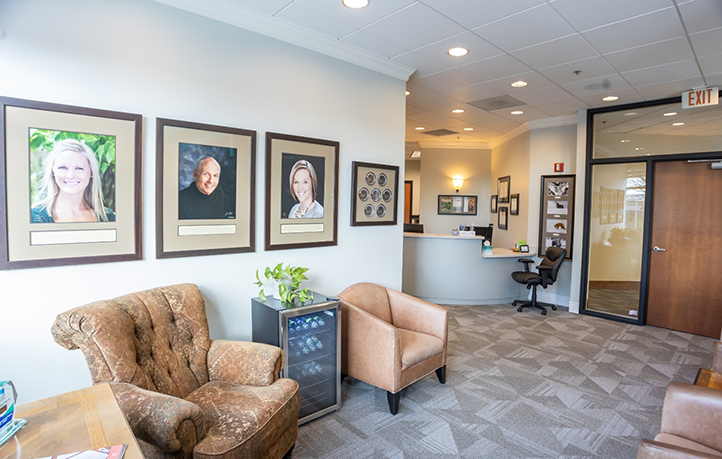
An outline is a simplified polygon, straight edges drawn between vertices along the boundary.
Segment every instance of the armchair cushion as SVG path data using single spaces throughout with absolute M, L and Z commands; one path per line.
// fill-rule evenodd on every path
M 415 332 L 407 330 L 398 329 L 401 346 L 401 370 L 403 371 L 437 354 L 441 354 L 444 350 L 444 342 L 437 337 L 422 333 Z

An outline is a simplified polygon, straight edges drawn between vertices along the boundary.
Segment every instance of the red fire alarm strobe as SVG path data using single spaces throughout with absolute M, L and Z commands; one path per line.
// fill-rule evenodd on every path
M 564 172 L 564 163 L 554 163 L 554 172 Z

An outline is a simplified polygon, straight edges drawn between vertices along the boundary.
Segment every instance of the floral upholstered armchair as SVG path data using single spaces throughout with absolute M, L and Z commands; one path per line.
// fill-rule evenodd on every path
M 280 348 L 254 343 L 210 339 L 203 297 L 194 284 L 179 284 L 126 295 L 110 300 L 96 302 L 59 314 L 51 330 L 55 341 L 67 349 L 82 349 L 94 384 L 108 381 L 136 437 L 146 459 L 164 458 L 203 459 L 226 458 L 280 458 L 290 452 L 298 435 L 299 389 L 295 380 L 277 378 L 286 358 Z

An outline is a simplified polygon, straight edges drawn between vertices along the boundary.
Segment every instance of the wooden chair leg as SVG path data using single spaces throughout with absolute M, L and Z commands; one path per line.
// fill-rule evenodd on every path
M 446 380 L 446 365 L 443 366 L 435 370 L 438 379 L 441 384 L 445 384 Z
M 400 391 L 394 394 L 387 391 L 387 398 L 390 411 L 391 415 L 396 415 L 398 412 L 400 401 L 400 397 L 401 393 Z

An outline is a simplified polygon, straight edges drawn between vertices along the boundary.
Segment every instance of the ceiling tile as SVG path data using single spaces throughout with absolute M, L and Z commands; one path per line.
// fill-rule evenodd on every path
M 424 110 L 408 103 L 406 105 L 406 116 L 412 115 L 424 111 Z
M 623 72 L 661 65 L 671 62 L 676 62 L 694 59 L 694 55 L 685 36 L 635 48 L 613 53 L 605 54 L 604 57 L 618 72 Z
M 546 87 L 553 86 L 555 84 L 537 72 L 527 72 L 524 73 L 485 82 L 484 84 L 491 88 L 501 92 L 515 97 L 519 94 L 529 91 Z M 512 87 L 511 84 L 519 80 L 527 82 L 527 86 L 519 88 Z
M 505 54 L 484 60 L 465 65 L 458 68 L 459 71 L 481 82 L 489 81 L 508 76 L 528 72 L 532 69 L 509 55 Z
M 422 77 L 414 79 L 414 84 L 433 91 L 438 92 L 447 89 L 455 89 L 473 84 L 477 81 L 466 75 L 454 70 L 447 70 L 445 71 Z
M 680 62 L 627 72 L 622 73 L 622 77 L 633 87 L 642 86 L 673 81 L 701 76 L 698 68 L 694 60 L 690 60 Z
M 450 116 L 442 114 L 432 111 L 425 111 L 419 113 L 407 116 L 407 120 L 419 123 L 432 125 L 446 127 L 446 123 L 450 121 Z
M 442 40 L 415 50 L 410 53 L 432 61 L 449 68 L 455 67 L 499 55 L 504 54 L 501 50 L 487 42 L 478 36 L 468 31 Z M 469 50 L 469 54 L 459 57 L 454 57 L 448 54 L 448 50 L 455 47 L 462 47 Z
M 522 123 L 517 121 L 509 120 L 495 113 L 480 110 L 477 112 L 470 112 L 466 118 L 467 122 L 502 132 L 507 132 L 517 127 Z
M 648 100 L 679 96 L 682 92 L 687 91 L 693 88 L 702 86 L 705 84 L 700 76 L 695 78 L 692 78 L 669 82 L 655 84 L 644 86 L 635 87 L 635 90 L 643 97 Z
M 429 60 L 420 57 L 412 53 L 407 53 L 394 57 L 393 60 L 416 69 L 410 78 L 410 80 L 445 70 L 445 67 Z
M 695 52 L 698 58 L 718 54 L 720 50 L 720 43 L 722 43 L 722 27 L 694 34 L 690 34 L 690 38 Z
M 654 11 L 673 6 L 671 0 L 606 0 L 602 1 L 596 0 L 555 0 L 550 5 L 578 31 L 583 31 Z
M 536 108 L 529 106 L 521 106 L 510 109 L 506 109 L 493 111 L 492 113 L 521 124 L 533 120 L 548 118 L 550 117 L 550 115 Z M 523 111 L 522 115 L 512 115 L 510 111 Z
M 542 68 L 557 65 L 588 58 L 599 56 L 599 53 L 583 38 L 578 34 L 574 34 L 569 36 L 512 52 L 511 55 L 533 68 Z
M 356 31 L 342 38 L 341 41 L 381 56 L 388 58 L 398 55 L 405 52 L 404 48 L 399 47 L 394 44 L 368 34 L 362 31 Z
M 310 7 L 303 7 L 301 2 L 294 2 L 293 4 L 276 15 L 277 18 L 331 37 L 337 39 L 346 35 L 359 28 L 344 21 L 343 15 L 335 14 L 330 10 L 320 10 Z
M 274 15 L 293 2 L 295 0 L 231 0 L 231 2 L 253 10 L 261 12 L 268 15 Z
M 417 2 L 377 21 L 362 29 L 363 31 L 382 39 L 394 43 L 408 50 L 412 50 L 465 31 L 461 26 L 426 6 Z
M 524 92 L 514 96 L 516 98 L 530 105 L 534 105 L 554 101 L 572 98 L 575 97 L 558 86 L 551 86 L 549 87 Z
M 414 105 L 420 108 L 427 110 L 432 110 L 444 107 L 452 106 L 458 104 L 458 101 L 442 95 L 440 94 L 433 94 L 428 96 L 416 98 L 414 100 Z
M 540 73 L 555 83 L 560 84 L 570 83 L 608 75 L 615 73 L 615 69 L 602 57 L 596 57 L 536 70 Z M 582 70 L 578 76 L 573 72 L 577 70 Z
M 535 104 L 533 104 L 534 107 L 554 117 L 575 114 L 580 110 L 590 109 L 590 105 L 576 98 L 571 98 L 558 101 Z
M 465 103 L 472 101 L 495 97 L 502 95 L 501 92 L 494 90 L 482 83 L 476 84 L 448 91 L 443 91 L 443 94 Z
M 618 74 L 613 74 L 605 76 L 560 85 L 573 95 L 581 98 L 581 97 L 594 94 L 615 95 L 618 91 L 630 88 L 629 84 Z M 602 95 L 597 98 L 600 99 Z
M 407 102 L 411 102 L 413 104 L 417 99 L 435 94 L 435 92 L 416 86 L 410 82 L 406 84 L 406 89 L 410 94 L 406 96 Z
M 698 59 L 700 65 L 704 74 L 707 75 L 711 75 L 719 73 L 722 73 L 722 54 L 718 54 L 710 56 Z
M 583 32 L 582 34 L 599 52 L 603 54 L 653 43 L 685 35 L 681 24 L 674 8 L 670 7 L 659 11 Z
M 722 25 L 722 3 L 718 0 L 697 0 L 679 5 L 679 9 L 687 29 L 687 32 L 691 34 L 719 27 Z
M 584 102 L 595 108 L 613 106 L 644 101 L 634 89 L 628 88 L 630 89 L 617 90 L 609 93 L 618 97 L 618 100 L 610 102 L 602 101 L 602 95 L 599 94 L 577 97 Z
M 461 1 L 439 0 L 421 0 L 421 1 L 449 18 L 470 29 L 505 17 L 544 3 L 545 0 L 518 0 L 510 1 L 488 0 Z
M 533 8 L 473 29 L 473 32 L 501 49 L 508 52 L 576 33 L 574 29 L 548 4 L 543 4 Z
M 348 30 L 346 33 L 359 29 L 414 3 L 414 0 L 388 0 L 373 2 L 366 8 L 356 10 L 347 8 L 338 0 L 294 0 L 287 8 L 275 16 L 302 26 L 302 21 L 308 23 L 316 23 L 322 19 L 336 24 L 329 24 L 324 27 L 342 27 Z M 316 16 L 320 19 L 313 20 L 311 16 Z M 344 35 L 338 35 L 333 38 L 339 38 Z M 321 31 L 315 27 L 311 30 Z
M 722 87 L 722 73 L 718 73 L 720 74 L 709 75 L 705 75 L 705 79 L 707 83 L 708 86 L 715 87 Z

